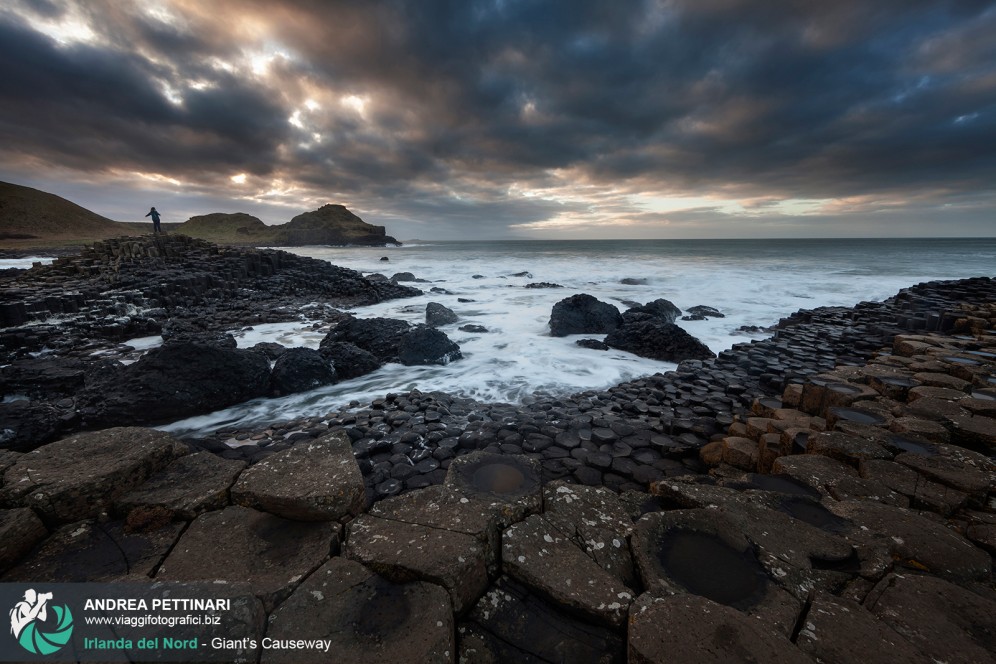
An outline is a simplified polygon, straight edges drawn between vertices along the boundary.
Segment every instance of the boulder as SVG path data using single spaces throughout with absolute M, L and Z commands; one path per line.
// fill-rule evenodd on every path
M 640 314 L 644 314 L 652 316 L 664 322 L 671 323 L 675 322 L 682 312 L 678 307 L 668 300 L 660 298 L 642 305 L 632 306 L 623 314 L 624 320 L 629 316 L 637 316 Z
M 362 475 L 355 459 L 348 436 L 343 431 L 336 431 L 316 440 L 301 442 L 287 449 L 269 456 L 244 471 L 231 491 L 232 501 L 237 504 L 260 509 L 286 518 L 305 521 L 333 521 L 359 514 L 365 506 L 365 493 Z
M 467 324 L 457 328 L 461 331 L 471 333 L 486 333 L 490 331 L 484 326 L 474 324 Z
M 596 339 L 581 339 L 574 342 L 580 347 L 595 350 L 607 351 L 610 347 L 603 342 Z
M 426 324 L 433 328 L 458 322 L 458 316 L 450 309 L 441 304 L 435 302 L 431 302 L 426 305 L 425 315 L 426 313 Z
M 266 634 L 269 638 L 279 640 L 332 640 L 329 652 L 303 658 L 303 652 L 290 649 L 264 649 L 261 660 L 263 664 L 334 661 L 362 664 L 382 664 L 388 662 L 417 662 L 429 664 L 452 664 L 455 653 L 453 614 L 447 593 L 437 585 L 421 582 L 394 584 L 375 574 L 357 562 L 336 557 L 309 576 L 293 594 L 271 614 Z
M 572 334 L 602 334 L 610 332 L 618 327 L 622 322 L 622 318 L 617 308 L 610 304 L 602 302 L 587 294 L 578 294 L 562 300 L 554 305 L 549 324 L 552 336 L 564 336 Z
M 0 503 L 34 507 L 46 520 L 53 522 L 69 522 L 97 515 L 115 500 L 187 452 L 187 448 L 166 433 L 144 428 L 116 428 L 80 434 L 52 443 L 20 456 L 12 466 L 5 471 L 3 485 L 0 489 Z
M 290 348 L 280 355 L 273 366 L 270 377 L 271 391 L 275 396 L 279 396 L 306 391 L 325 385 L 334 383 L 336 379 L 336 374 L 328 359 L 316 350 L 305 348 Z
M 624 323 L 609 333 L 605 340 L 606 345 L 652 359 L 679 363 L 689 359 L 710 359 L 715 357 L 714 353 L 704 344 L 673 323 L 669 323 L 651 314 L 642 313 L 627 315 Z
M 78 424 L 79 418 L 72 407 L 64 408 L 51 403 L 24 400 L 0 403 L 0 450 L 7 450 L 19 452 L 27 452 L 57 439 L 67 431 L 75 428 Z
M 320 348 L 325 348 L 335 342 L 348 342 L 370 353 L 382 362 L 396 361 L 402 337 L 412 328 L 406 321 L 383 318 L 368 318 L 364 319 L 351 317 L 332 328 L 320 344 Z
M 212 344 L 176 342 L 151 350 L 135 363 L 93 377 L 79 396 L 79 409 L 88 426 L 111 426 L 125 424 L 162 422 L 214 411 L 266 394 L 269 385 L 270 367 L 266 356 L 260 353 Z
M 327 338 L 321 342 L 319 350 L 322 356 L 331 362 L 335 373 L 339 379 L 344 380 L 362 376 L 378 369 L 382 365 L 376 356 L 352 343 L 332 341 L 327 343 Z
M 416 276 L 410 272 L 399 272 L 391 276 L 389 280 L 396 282 L 413 282 L 417 280 Z
M 174 581 L 224 580 L 249 582 L 268 609 L 287 597 L 301 579 L 319 567 L 338 548 L 340 526 L 336 524 L 293 521 L 240 506 L 232 506 L 220 511 L 204 513 L 193 521 L 169 554 L 156 576 L 157 580 Z
M 725 318 L 725 315 L 718 310 L 712 307 L 704 305 L 698 305 L 687 308 L 686 315 L 682 317 L 682 320 L 703 320 L 707 318 Z
M 201 513 L 222 508 L 228 504 L 229 489 L 246 464 L 242 461 L 226 459 L 205 451 L 181 457 L 164 469 L 152 476 L 144 483 L 122 496 L 115 504 L 115 511 L 125 517 L 134 509 L 156 510 L 164 512 L 171 518 L 191 520 Z
M 443 332 L 427 326 L 420 325 L 413 328 L 401 337 L 398 349 L 398 359 L 402 364 L 410 366 L 415 365 L 446 364 L 462 357 L 459 345 L 451 341 Z

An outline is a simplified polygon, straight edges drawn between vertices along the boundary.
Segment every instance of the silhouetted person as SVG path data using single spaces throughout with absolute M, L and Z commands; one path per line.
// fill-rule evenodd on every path
M 145 215 L 147 217 L 151 216 L 153 222 L 154 228 L 154 233 L 161 233 L 160 218 L 160 214 L 153 205 L 150 212 Z

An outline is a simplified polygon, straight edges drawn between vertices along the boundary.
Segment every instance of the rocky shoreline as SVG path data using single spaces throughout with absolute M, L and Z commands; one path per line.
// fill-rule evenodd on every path
M 72 435 L 54 443 L 0 447 L 0 581 L 231 580 L 249 584 L 240 590 L 259 618 L 254 635 L 335 638 L 337 661 L 720 661 L 990 661 L 996 646 L 996 589 L 991 576 L 996 533 L 996 280 L 980 278 L 915 285 L 884 302 L 798 312 L 778 323 L 772 338 L 736 346 L 713 359 L 683 361 L 675 371 L 564 398 L 538 397 L 525 405 L 489 404 L 418 390 L 258 430 L 221 430 L 210 438 L 182 441 L 152 429 L 120 427 Z M 276 253 L 222 250 L 191 241 L 182 270 L 166 269 L 166 246 L 98 247 L 97 253 L 60 262 L 6 286 L 0 342 L 10 363 L 3 376 L 6 392 L 26 389 L 29 374 L 13 375 L 9 366 L 31 366 L 18 349 L 54 348 L 61 361 L 30 374 L 61 428 L 23 435 L 56 438 L 86 421 L 76 391 L 108 368 L 64 364 L 133 336 L 142 317 L 194 344 L 217 332 L 216 326 L 292 318 L 300 304 L 321 297 L 340 305 L 413 294 L 408 287 Z M 66 330 L 36 320 L 73 301 L 81 313 Z M 388 601 L 401 607 L 360 628 L 348 616 Z M 343 314 L 331 307 L 314 313 L 315 322 L 341 329 Z M 283 661 L 279 653 L 246 650 L 237 661 Z M 4 428 L 15 419 L 23 401 L 3 404 Z M 158 304 L 170 314 L 167 326 L 145 313 Z M 81 294 L 51 300 L 52 288 Z M 174 279 L 163 291 L 154 288 L 168 274 Z M 11 309 L 7 292 L 27 305 Z

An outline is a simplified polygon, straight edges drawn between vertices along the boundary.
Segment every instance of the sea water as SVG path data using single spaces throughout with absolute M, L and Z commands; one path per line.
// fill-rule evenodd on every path
M 735 344 L 765 337 L 740 331 L 741 326 L 768 326 L 797 310 L 828 306 L 851 306 L 861 301 L 879 301 L 922 281 L 996 275 L 996 239 L 841 239 L 833 240 L 721 240 L 410 242 L 401 247 L 373 248 L 292 247 L 283 249 L 369 274 L 410 272 L 425 282 L 413 284 L 426 294 L 350 310 L 358 317 L 386 317 L 424 323 L 427 302 L 443 303 L 459 316 L 459 322 L 441 329 L 462 348 L 463 358 L 444 366 L 408 367 L 391 363 L 369 375 L 279 399 L 257 399 L 222 411 L 177 422 L 163 428 L 179 433 L 205 432 L 222 427 L 252 427 L 297 417 L 323 415 L 355 400 L 365 404 L 390 392 L 439 390 L 484 401 L 525 402 L 537 395 L 565 395 L 581 391 L 604 389 L 623 381 L 673 369 L 676 365 L 650 360 L 617 350 L 599 351 L 577 347 L 576 340 L 603 335 L 549 336 L 548 322 L 553 304 L 573 294 L 587 293 L 624 311 L 631 304 L 666 298 L 683 310 L 699 304 L 718 308 L 726 317 L 677 323 L 718 353 Z M 279 323 L 232 331 L 241 348 L 263 341 L 316 349 L 326 331 L 305 323 Z M 562 288 L 527 289 L 527 283 L 554 282 Z M 483 325 L 487 333 L 462 332 L 459 325 Z M 449 293 L 431 293 L 430 288 L 442 288 Z
M 401 247 L 374 248 L 291 247 L 284 250 L 324 260 L 368 274 L 410 272 L 425 282 L 415 283 L 426 294 L 352 309 L 354 316 L 394 318 L 424 323 L 427 302 L 443 303 L 459 316 L 459 322 L 441 329 L 460 346 L 464 357 L 445 366 L 408 367 L 391 363 L 369 375 L 299 394 L 276 399 L 259 399 L 208 415 L 192 418 L 164 427 L 177 433 L 204 432 L 223 427 L 249 427 L 297 417 L 323 415 L 355 401 L 365 404 L 390 392 L 439 390 L 484 401 L 520 403 L 540 395 L 566 395 L 581 391 L 605 389 L 620 382 L 676 368 L 674 364 L 650 360 L 617 350 L 601 351 L 580 348 L 575 341 L 603 335 L 549 336 L 548 322 L 553 304 L 571 295 L 585 292 L 624 311 L 630 304 L 666 298 L 683 310 L 699 304 L 718 308 L 726 317 L 677 323 L 718 353 L 735 344 L 765 337 L 741 331 L 742 326 L 768 326 L 799 309 L 853 305 L 861 301 L 879 301 L 922 281 L 996 275 L 996 239 L 885 239 L 879 240 L 759 240 L 410 242 Z M 241 348 L 263 341 L 316 348 L 326 332 L 303 324 L 271 324 L 233 331 Z M 562 288 L 529 289 L 527 283 L 554 282 Z M 486 333 L 462 332 L 458 327 L 469 324 L 484 326 Z

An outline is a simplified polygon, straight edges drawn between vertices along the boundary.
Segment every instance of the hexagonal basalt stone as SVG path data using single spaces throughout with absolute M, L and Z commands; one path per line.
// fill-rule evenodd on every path
M 587 487 L 556 481 L 547 484 L 544 488 L 544 518 L 594 560 L 604 570 L 615 576 L 621 582 L 632 587 L 636 580 L 628 540 L 633 524 L 626 507 L 615 492 L 603 487 Z
M 504 531 L 502 542 L 502 561 L 505 572 L 568 611 L 582 614 L 599 622 L 618 627 L 624 623 L 634 593 L 614 576 L 601 568 L 575 544 L 541 515 L 534 515 Z
M 289 519 L 316 521 L 331 521 L 362 512 L 366 501 L 363 479 L 348 437 L 343 431 L 336 431 L 316 440 L 301 443 L 266 458 L 243 472 L 231 492 L 234 503 L 263 510 Z
M 267 606 L 271 607 L 290 592 L 299 580 L 323 563 L 338 546 L 340 525 L 331 523 L 292 521 L 240 506 L 231 506 L 223 510 L 202 514 L 191 523 L 156 575 L 156 579 L 185 581 L 204 580 L 231 580 L 248 581 Z
M 632 664 L 663 664 L 673 662 L 688 662 L 724 664 L 728 662 L 758 662 L 786 664 L 813 664 L 811 660 L 799 650 L 782 634 L 765 626 L 765 624 L 734 609 L 695 595 L 661 596 L 649 591 L 638 598 L 631 611 L 628 644 L 628 661 Z
M 489 575 L 495 575 L 500 555 L 501 511 L 492 504 L 468 498 L 458 491 L 448 486 L 434 486 L 377 502 L 369 511 L 369 515 L 401 522 L 460 533 L 474 537 L 484 550 Z
M 478 451 L 454 459 L 449 466 L 445 484 L 459 491 L 469 498 L 500 506 L 502 513 L 502 527 L 506 526 L 540 510 L 542 504 L 541 481 L 541 466 L 538 461 L 522 455 L 504 455 Z
M 808 454 L 815 454 L 829 457 L 856 467 L 860 461 L 867 459 L 891 459 L 893 455 L 877 442 L 868 439 L 837 432 L 820 432 L 812 435 L 808 438 L 806 450 Z
M 328 652 L 314 652 L 309 655 L 299 650 L 284 648 L 264 650 L 261 660 L 263 664 L 322 662 L 334 661 L 361 664 L 382 664 L 388 662 L 424 662 L 428 664 L 449 664 L 454 661 L 456 650 L 454 639 L 453 616 L 449 595 L 439 586 L 422 582 L 395 584 L 375 574 L 356 562 L 337 557 L 331 560 L 311 575 L 270 616 L 266 637 L 276 642 L 303 640 L 327 640 L 332 642 Z
M 149 578 L 178 539 L 183 527 L 181 523 L 173 523 L 148 532 L 132 533 L 126 531 L 122 522 L 99 523 L 93 519 L 62 526 L 2 578 L 6 582 L 23 581 L 42 582 L 102 582 L 122 580 L 128 577 Z
M 135 508 L 151 508 L 164 510 L 176 518 L 191 520 L 203 512 L 223 508 L 228 502 L 228 492 L 233 483 L 246 464 L 241 461 L 225 459 L 209 452 L 200 452 L 182 457 L 149 479 L 145 483 L 126 494 L 116 502 L 115 510 L 123 516 Z
M 166 433 L 146 428 L 113 428 L 74 436 L 44 446 L 20 456 L 5 472 L 3 486 L 0 490 L 0 503 L 15 504 L 33 507 L 47 520 L 55 522 L 69 522 L 96 515 L 120 495 L 137 486 L 187 451 L 186 447 Z
M 350 523 L 344 555 L 361 563 L 385 578 L 400 582 L 416 579 L 433 582 L 445 588 L 450 594 L 454 611 L 460 613 L 469 608 L 486 590 L 489 582 L 484 549 L 474 536 L 426 526 L 409 524 L 367 515 L 363 515 Z

